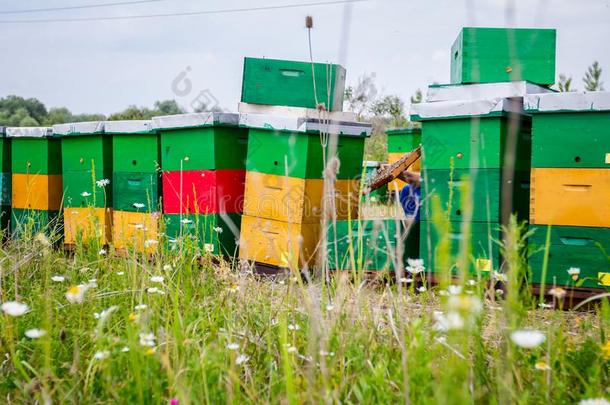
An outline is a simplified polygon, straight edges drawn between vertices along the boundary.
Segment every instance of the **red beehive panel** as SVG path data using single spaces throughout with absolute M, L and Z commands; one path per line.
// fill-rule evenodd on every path
M 245 170 L 195 170 L 191 171 L 177 171 L 163 172 L 163 212 L 167 214 L 188 214 L 199 213 L 203 214 L 230 213 L 241 213 L 243 209 L 243 201 L 245 178 Z

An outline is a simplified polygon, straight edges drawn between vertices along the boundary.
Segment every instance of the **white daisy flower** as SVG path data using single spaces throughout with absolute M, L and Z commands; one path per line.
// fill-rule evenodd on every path
M 235 351 L 234 350 L 240 349 L 239 348 L 239 344 L 235 343 L 230 343 L 226 345 L 227 349 Z
M 543 343 L 547 339 L 543 332 L 536 330 L 516 330 L 510 334 L 510 339 L 518 346 L 523 348 L 530 349 L 538 346 Z
M 567 271 L 568 274 L 572 276 L 579 275 L 580 275 L 581 269 L 576 267 L 570 267 Z
M 449 285 L 447 289 L 448 294 L 453 295 L 459 295 L 462 291 L 462 287 L 458 285 Z
M 214 230 L 214 232 L 219 233 L 219 234 L 223 232 L 223 228 L 221 227 L 215 227 Z
M 473 286 L 476 285 L 476 281 L 471 279 L 469 281 L 468 279 L 468 284 L 469 286 Z
M 139 342 L 141 346 L 151 347 L 155 346 L 155 342 L 156 338 L 154 334 L 155 333 L 140 333 L 139 336 Z
M 109 184 L 110 184 L 110 180 L 108 179 L 103 179 L 96 181 L 96 183 L 97 187 L 102 188 L 103 188 Z
M 183 224 L 189 224 L 193 223 L 193 221 L 187 218 L 183 218 L 180 222 Z
M 107 254 L 107 250 L 103 248 L 99 250 L 98 254 L 101 255 L 105 255 Z
M 147 292 L 151 294 L 158 294 L 163 295 L 166 293 L 160 289 L 156 287 L 150 287 L 146 289 Z
M 145 207 L 145 204 L 137 202 L 135 203 L 133 203 L 132 206 L 137 209 L 140 209 Z
M 503 273 L 501 273 L 494 271 L 494 273 L 493 278 L 498 281 L 501 282 L 506 282 L 507 280 L 507 275 Z
M 90 193 L 86 191 L 82 192 L 80 195 L 83 197 L 87 197 L 91 196 L 91 193 Z
M 151 282 L 158 283 L 163 283 L 164 279 L 164 277 L 162 276 L 153 276 L 150 278 Z
M 101 360 L 105 359 L 110 356 L 110 352 L 108 350 L 104 350 L 102 351 L 98 351 L 94 354 L 93 358 L 96 360 Z
M 297 324 L 289 324 L 288 326 L 288 330 L 300 330 L 300 326 Z
M 37 339 L 46 335 L 46 331 L 42 329 L 30 329 L 25 332 L 25 336 L 31 339 Z
M 128 352 L 130 351 L 129 347 L 125 346 L 121 349 L 121 352 Z
M 51 280 L 55 282 L 61 282 L 65 281 L 65 277 L 60 275 L 55 275 L 51 277 Z
M 407 258 L 408 267 L 407 265 L 406 270 L 412 274 L 417 274 L 423 272 L 425 269 L 424 263 L 423 259 L 413 259 L 409 258 L 408 260 Z
M 118 309 L 118 306 L 115 305 L 110 307 L 105 310 L 104 310 L 99 313 L 94 313 L 94 318 L 97 319 L 102 320 L 102 321 L 107 319 L 109 315 L 117 309 Z
M 422 293 L 427 291 L 426 287 L 422 286 L 421 286 L 416 290 L 421 293 Z
M 410 278 L 403 277 L 399 279 L 399 282 L 404 284 L 408 284 L 413 282 L 413 280 L 414 279 Z
M 81 284 L 79 285 L 73 286 L 69 288 L 65 295 L 68 301 L 73 304 L 79 304 L 84 301 L 85 295 L 90 286 L 85 284 Z
M 28 305 L 15 301 L 7 301 L 9 302 L 4 302 L 1 306 L 2 311 L 8 315 L 14 317 L 22 316 L 29 311 Z
M 166 272 L 168 272 L 172 270 L 173 269 L 171 265 L 167 264 L 163 266 L 163 270 Z
M 120 271 L 116 273 L 118 276 L 121 276 L 125 274 L 123 271 Z
M 137 311 L 139 311 L 147 309 L 149 307 L 145 304 L 139 304 L 134 307 L 134 309 Z
M 579 401 L 578 405 L 610 405 L 610 401 L 604 398 L 595 398 L 591 399 L 584 399 L 580 401 Z
M 241 354 L 237 356 L 235 362 L 238 365 L 240 365 L 248 361 L 249 360 L 249 356 L 242 354 Z

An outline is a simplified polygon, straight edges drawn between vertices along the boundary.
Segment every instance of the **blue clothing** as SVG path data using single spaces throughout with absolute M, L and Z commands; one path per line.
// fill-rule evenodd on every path
M 413 187 L 408 184 L 402 188 L 399 193 L 399 200 L 402 207 L 407 217 L 419 221 L 420 219 L 420 204 L 421 194 L 420 187 Z

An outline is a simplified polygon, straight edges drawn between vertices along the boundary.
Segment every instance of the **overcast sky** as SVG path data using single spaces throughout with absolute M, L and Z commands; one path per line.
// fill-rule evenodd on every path
M 304 16 L 314 16 L 313 47 L 316 61 L 340 63 L 347 68 L 347 83 L 354 83 L 364 73 L 375 73 L 377 85 L 381 93 L 398 95 L 407 100 L 418 87 L 423 89 L 432 82 L 447 83 L 449 78 L 450 47 L 462 26 L 504 26 L 557 28 L 557 74 L 563 72 L 573 76 L 576 87 L 582 89 L 581 77 L 592 60 L 598 60 L 604 69 L 605 88 L 610 91 L 610 0 L 421 0 L 371 0 L 348 5 L 341 4 L 274 10 L 133 20 L 34 24 L 0 24 L 0 38 L 2 54 L 0 61 L 0 96 L 11 94 L 39 98 L 49 107 L 65 106 L 77 113 L 113 113 L 129 105 L 152 106 L 155 100 L 174 99 L 187 108 L 201 91 L 209 90 L 224 108 L 235 110 L 239 100 L 244 56 L 307 60 L 308 52 Z M 25 14 L 5 14 L 1 12 L 15 10 L 106 3 L 121 0 L 0 0 L 0 21 L 25 19 L 99 17 L 225 9 L 320 2 L 326 0 L 166 0 L 134 5 Z M 193 90 L 174 93 L 172 82 L 186 69 Z

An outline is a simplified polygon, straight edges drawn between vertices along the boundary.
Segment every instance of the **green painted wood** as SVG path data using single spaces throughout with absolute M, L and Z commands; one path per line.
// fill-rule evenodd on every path
M 465 222 L 450 222 L 448 226 L 449 232 L 441 234 L 435 225 L 429 221 L 422 221 L 420 227 L 420 256 L 424 261 L 427 270 L 437 274 L 443 270 L 440 266 L 443 261 L 439 256 L 439 242 L 446 241 L 449 245 L 449 256 L 447 260 L 453 274 L 458 273 L 458 264 L 461 258 L 461 247 L 464 243 L 468 243 L 465 253 L 469 272 L 474 275 L 479 273 L 484 277 L 489 276 L 490 272 L 484 270 L 484 261 L 489 260 L 491 269 L 496 270 L 500 268 L 501 260 L 499 245 L 494 241 L 501 241 L 501 232 L 499 223 L 470 223 L 470 233 L 464 231 Z
M 6 173 L 7 172 L 11 173 L 11 153 L 12 147 L 11 139 L 2 136 L 0 139 L 0 172 Z
M 546 285 L 572 286 L 576 285 L 588 288 L 601 288 L 597 281 L 599 272 L 610 273 L 610 228 L 579 227 L 563 226 L 552 226 L 551 231 L 547 272 L 544 280 Z M 548 227 L 544 225 L 530 225 L 531 235 L 528 242 L 531 253 L 529 260 L 532 283 L 540 284 L 543 279 L 543 265 Z M 572 267 L 580 268 L 580 274 L 578 280 L 574 280 L 566 271 Z
M 159 211 L 160 181 L 158 173 L 140 172 L 115 172 L 113 175 L 113 208 L 116 210 L 132 212 L 154 212 Z
M 121 172 L 140 172 L 153 173 L 159 170 L 161 161 L 159 147 L 158 134 L 152 133 L 148 134 L 113 134 L 112 139 L 112 167 L 114 173 Z
M 329 266 L 330 270 L 358 270 L 395 271 L 396 267 L 395 263 L 397 244 L 401 239 L 397 237 L 397 228 L 400 236 L 406 238 L 401 242 L 403 251 L 402 263 L 403 269 L 407 264 L 407 258 L 417 258 L 419 253 L 419 224 L 414 224 L 408 231 L 404 222 L 393 219 L 370 220 L 336 221 L 336 226 L 329 224 L 327 236 L 328 243 L 327 247 Z M 351 260 L 350 249 L 354 250 L 354 261 Z M 351 239 L 349 232 L 351 227 Z
M 610 150 L 610 112 L 605 112 L 543 113 L 533 115 L 532 134 L 532 167 L 541 168 L 610 168 L 610 162 L 606 160 Z
M 283 176 L 287 173 L 289 177 L 312 179 L 323 179 L 323 148 L 321 144 L 319 135 L 257 129 L 250 129 L 249 134 L 246 170 L 256 172 Z M 364 151 L 364 137 L 338 137 L 337 155 L 340 160 L 339 179 L 349 179 L 356 178 L 362 175 L 362 166 Z
M 342 111 L 346 72 L 344 68 L 338 65 L 319 63 L 312 64 L 308 62 L 301 62 L 281 60 L 252 58 L 245 58 L 243 76 L 241 101 L 248 103 L 300 107 L 317 108 L 315 94 L 317 94 L 318 103 L 324 104 L 328 111 Z M 315 71 L 315 92 L 313 76 Z
M 363 202 L 367 201 L 373 203 L 386 203 L 388 199 L 388 187 L 389 186 L 385 185 L 375 190 L 374 190 L 368 194 L 361 194 L 361 201 Z M 377 174 L 378 168 L 373 166 L 366 166 L 365 169 L 365 178 L 367 183 Z
M 483 83 L 525 80 L 542 85 L 552 85 L 555 81 L 556 47 L 556 31 L 552 29 L 520 29 L 498 28 L 482 28 L 464 27 L 453 44 L 451 51 L 451 83 Z
M 64 197 L 64 207 L 94 207 L 99 208 L 112 207 L 112 183 L 101 188 L 96 182 L 103 178 L 112 179 L 112 173 L 106 175 L 109 177 L 101 177 L 101 173 L 97 173 L 94 180 L 91 170 L 87 171 L 77 170 L 79 171 L 64 171 L 62 178 Z
M 12 200 L 12 174 L 9 172 L 0 173 L 0 206 L 11 206 Z
M 203 128 L 192 128 L 165 130 L 160 131 L 160 136 L 162 160 L 162 170 L 167 171 L 194 170 L 235 169 L 245 169 L 245 163 L 248 144 L 248 130 L 244 128 L 224 127 L 207 127 Z
M 187 239 L 194 242 L 195 246 L 203 250 L 210 249 L 210 245 L 214 246 L 211 252 L 213 254 L 223 253 L 223 255 L 232 257 L 237 255 L 237 242 L 239 235 L 232 234 L 231 225 L 235 229 L 239 230 L 241 225 L 241 214 L 227 214 L 227 218 L 217 214 L 194 214 L 190 215 L 168 214 L 164 214 L 163 216 L 170 249 L 180 249 L 189 246 L 185 239 Z
M 388 153 L 404 153 L 409 152 L 418 147 L 421 142 L 421 129 L 417 128 L 406 128 L 404 129 L 394 129 L 386 131 L 387 137 Z
M 423 155 L 422 167 L 429 169 L 447 169 L 453 167 L 460 169 L 476 168 L 481 169 L 497 169 L 505 166 L 507 153 L 514 154 L 509 148 L 509 140 L 516 135 L 517 139 L 514 155 L 516 170 L 529 170 L 531 158 L 531 118 L 518 115 L 519 121 L 510 121 L 510 117 L 501 117 L 467 118 L 428 120 L 422 122 L 422 133 Z
M 94 167 L 97 174 L 109 179 L 112 173 L 112 140 L 110 137 L 101 135 L 77 136 L 71 136 L 61 137 L 62 153 L 62 167 L 64 172 L 73 171 L 91 171 Z
M 529 216 L 530 172 L 523 171 L 515 172 L 513 181 L 503 180 L 502 171 L 498 169 L 487 169 L 477 170 L 457 169 L 455 170 L 423 170 L 422 175 L 422 198 L 430 203 L 422 204 L 421 216 L 422 220 L 431 219 L 433 216 L 431 199 L 439 198 L 443 210 L 448 211 L 450 221 L 463 221 L 467 213 L 466 196 L 465 191 L 469 189 L 472 203 L 472 213 L 471 220 L 477 222 L 497 222 L 506 223 L 509 218 L 502 218 L 502 205 L 505 201 L 502 192 L 504 182 L 511 185 L 511 194 L 505 198 L 512 203 L 512 212 L 517 214 L 520 219 L 527 220 Z
M 63 225 L 61 218 L 60 212 L 56 211 L 37 210 L 25 209 L 17 209 L 13 208 L 11 214 L 11 221 L 10 225 L 13 238 L 17 238 L 26 235 L 35 235 L 38 233 L 43 233 L 47 235 L 53 234 L 57 235 L 61 233 Z
M 12 160 L 12 173 L 24 174 L 28 173 L 35 174 L 62 174 L 61 144 L 59 139 L 47 138 L 12 138 Z

